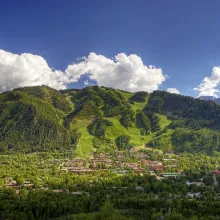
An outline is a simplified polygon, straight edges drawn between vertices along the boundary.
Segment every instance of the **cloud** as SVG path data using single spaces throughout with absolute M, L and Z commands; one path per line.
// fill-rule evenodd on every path
M 88 86 L 89 84 L 89 80 L 85 80 L 84 83 L 85 86 Z
M 47 61 L 42 57 L 28 53 L 18 54 L 14 54 L 0 49 L 0 92 L 2 92 L 19 87 L 43 85 L 47 85 L 56 89 L 62 89 L 66 88 L 68 84 L 79 81 L 79 78 L 86 75 L 88 80 L 83 81 L 85 86 L 90 86 L 94 83 L 101 86 L 111 87 L 133 92 L 138 91 L 146 91 L 151 92 L 158 89 L 161 84 L 166 80 L 166 75 L 164 75 L 161 68 L 157 68 L 151 65 L 146 67 L 140 57 L 134 54 L 128 55 L 121 53 L 110 59 L 102 55 L 98 55 L 94 53 L 90 53 L 88 57 L 83 57 L 76 60 L 78 62 L 69 65 L 65 71 L 55 70 L 48 66 Z
M 98 55 L 94 53 L 90 53 L 87 58 L 83 57 L 81 61 L 68 66 L 66 70 L 66 74 L 71 82 L 77 82 L 82 75 L 87 74 L 90 80 L 95 80 L 98 85 L 120 89 L 133 92 L 138 91 L 146 91 L 151 92 L 158 89 L 161 84 L 167 79 L 163 72 L 161 68 L 157 68 L 153 66 L 146 66 L 140 57 L 134 54 L 128 56 L 123 53 L 116 55 L 114 59 L 110 59 L 102 55 Z
M 216 93 L 220 92 L 217 88 L 220 84 L 220 67 L 214 67 L 212 70 L 211 76 L 209 77 L 205 77 L 201 83 L 198 87 L 194 88 L 194 90 L 199 92 L 199 96 L 215 96 L 217 97 Z
M 180 92 L 175 88 L 169 88 L 168 87 L 167 92 L 176 94 L 180 94 Z
M 0 50 L 0 92 L 2 92 L 13 89 L 19 87 L 30 86 L 43 85 L 47 85 L 56 89 L 62 89 L 66 88 L 66 84 L 68 81 L 66 74 L 61 71 L 50 68 L 44 58 L 40 56 L 35 55 L 28 53 L 24 53 L 20 55 L 7 52 L 3 50 Z
M 93 86 L 94 84 L 89 80 L 85 80 L 84 83 L 85 86 Z

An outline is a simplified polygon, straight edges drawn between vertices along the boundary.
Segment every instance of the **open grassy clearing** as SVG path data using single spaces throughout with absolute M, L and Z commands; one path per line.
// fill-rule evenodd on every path
M 160 128 L 163 129 L 171 123 L 171 120 L 167 119 L 168 118 L 164 115 L 158 114 L 156 114 L 159 118 L 159 120 Z
M 72 96 L 71 95 L 67 95 L 69 96 L 66 96 L 66 100 L 69 102 L 71 109 L 70 113 L 71 112 L 74 111 L 74 105 L 72 101 L 71 100 Z
M 171 121 L 167 119 L 167 117 L 163 115 L 157 114 L 159 118 L 159 122 L 161 130 L 157 132 L 151 133 L 145 136 L 141 135 L 140 129 L 133 123 L 133 127 L 126 128 L 121 125 L 120 121 L 120 117 L 117 116 L 113 117 L 109 117 L 105 118 L 113 123 L 113 126 L 107 126 L 106 128 L 105 137 L 109 139 L 114 143 L 116 138 L 121 135 L 125 134 L 131 136 L 131 142 L 135 147 L 146 146 L 154 139 L 158 137 L 158 133 L 171 123 Z M 99 151 L 107 151 L 114 150 L 103 142 L 103 145 L 98 149 L 93 148 L 93 140 L 94 136 L 93 136 L 88 133 L 87 126 L 92 122 L 88 120 L 81 120 L 77 119 L 74 123 L 71 123 L 71 129 L 77 129 L 80 134 L 81 132 L 81 137 L 78 145 L 76 149 L 77 155 L 81 157 L 89 157 L 90 154 L 96 150 Z M 148 102 L 148 96 L 144 102 L 138 102 L 134 101 L 131 105 L 131 109 L 136 113 L 144 109 Z M 172 130 L 168 130 L 168 131 L 159 137 L 163 139 L 165 143 L 171 143 L 171 136 L 173 132 Z M 117 90 L 127 101 L 131 98 L 133 94 Z M 71 96 L 69 95 L 65 98 L 71 103 Z M 72 104 L 72 110 L 74 107 Z
M 81 157 L 89 157 L 93 151 L 93 144 L 92 140 L 94 137 L 88 133 L 87 128 L 88 124 L 89 126 L 89 121 L 87 120 L 77 120 L 73 123 L 71 123 L 71 129 L 77 129 L 80 134 L 81 132 L 81 137 L 77 147 L 76 150 L 76 154 Z
M 160 131 L 144 136 L 143 137 L 140 133 L 140 129 L 134 126 L 127 129 L 121 125 L 119 117 L 111 117 L 106 119 L 112 122 L 114 126 L 107 126 L 105 136 L 109 139 L 114 143 L 115 139 L 119 136 L 123 134 L 125 134 L 131 136 L 131 143 L 135 146 L 133 147 L 145 146 L 155 138 L 157 138 L 158 133 Z M 94 150 L 92 141 L 94 137 L 88 133 L 87 127 L 91 122 L 92 121 L 84 120 L 77 120 L 73 123 L 71 123 L 71 129 L 75 129 L 75 127 L 78 131 L 78 132 L 82 134 L 81 138 L 76 150 L 77 155 L 83 157 L 89 157 Z M 160 140 L 170 144 L 171 142 L 171 136 L 174 130 L 168 129 L 166 133 L 164 133 L 158 137 L 160 137 Z M 163 115 L 158 114 L 158 118 L 159 116 L 161 130 L 163 130 L 166 126 L 170 124 L 171 121 L 167 119 L 167 117 Z M 135 103 L 137 109 L 140 109 L 140 107 L 144 107 L 145 103 Z M 110 147 L 103 144 L 103 145 L 99 150 L 110 150 L 112 149 L 106 149 Z
M 130 97 L 131 98 L 133 95 L 133 93 L 125 92 L 118 90 L 116 91 L 119 92 L 125 99 L 126 100 L 128 101 Z

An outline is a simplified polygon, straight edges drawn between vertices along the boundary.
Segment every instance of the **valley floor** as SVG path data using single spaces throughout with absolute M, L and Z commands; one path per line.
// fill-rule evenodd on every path
M 0 215 L 1 219 L 51 219 L 57 218 L 62 219 L 102 219 L 107 215 L 112 217 L 108 219 L 156 219 L 160 218 L 171 219 L 214 219 L 219 215 L 220 206 L 220 188 L 219 184 L 220 178 L 220 171 L 217 170 L 219 165 L 219 157 L 211 157 L 203 155 L 197 155 L 185 154 L 181 155 L 169 154 L 164 154 L 160 151 L 153 149 L 141 148 L 137 150 L 123 151 L 119 151 L 115 154 L 94 154 L 88 159 L 76 157 L 73 152 L 40 153 L 24 154 L 10 152 L 0 155 L 0 186 Z M 207 208 L 210 206 L 219 207 L 215 210 Z M 201 205 L 205 211 L 200 210 Z

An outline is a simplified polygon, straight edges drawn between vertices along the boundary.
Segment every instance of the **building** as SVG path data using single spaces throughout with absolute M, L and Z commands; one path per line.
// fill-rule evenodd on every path
M 211 173 L 214 175 L 220 175 L 220 170 L 215 170 Z
M 176 177 L 174 178 L 181 176 L 182 174 L 183 173 L 171 172 L 169 173 L 163 173 L 162 172 L 161 177 Z
M 201 182 L 191 182 L 187 181 L 186 184 L 189 186 L 190 185 L 203 186 L 205 184 Z
M 157 164 L 149 164 L 149 169 L 155 171 L 164 171 L 164 165 L 159 163 Z
M 149 162 L 150 164 L 149 160 L 143 159 L 141 159 L 141 163 L 146 166 L 149 166 Z

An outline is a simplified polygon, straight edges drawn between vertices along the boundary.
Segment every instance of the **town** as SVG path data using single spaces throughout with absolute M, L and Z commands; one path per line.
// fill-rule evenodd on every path
M 156 180 L 160 181 L 166 178 L 174 178 L 183 177 L 185 174 L 184 170 L 181 169 L 180 162 L 177 155 L 173 154 L 166 154 L 161 158 L 157 158 L 157 160 L 152 160 L 148 153 L 144 152 L 137 152 L 132 150 L 129 152 L 123 151 L 119 151 L 115 154 L 103 153 L 93 153 L 93 155 L 88 158 L 80 158 L 72 155 L 67 157 L 60 157 L 47 160 L 41 160 L 34 165 L 42 172 L 52 172 L 52 170 L 55 170 L 63 175 L 67 174 L 72 175 L 88 176 L 93 175 L 100 173 L 114 173 L 117 175 L 134 175 L 141 176 L 148 175 L 155 176 Z M 1 187 L 14 188 L 17 194 L 19 193 L 21 188 L 23 189 L 32 190 L 40 189 L 47 190 L 52 189 L 46 185 L 41 176 L 37 177 L 40 184 L 35 184 L 32 180 L 28 179 L 15 179 L 11 176 L 6 176 L 4 183 Z M 209 171 L 209 175 L 212 176 L 215 185 L 219 183 L 216 179 L 216 176 L 220 175 L 220 170 Z M 204 184 L 202 179 L 196 181 L 192 181 L 186 180 L 186 183 L 188 186 L 193 185 L 199 186 Z M 63 189 L 53 189 L 54 192 L 63 192 Z M 32 156 L 38 155 L 36 152 Z M 76 194 L 80 192 L 75 192 Z M 1 163 L 4 164 L 4 161 Z

